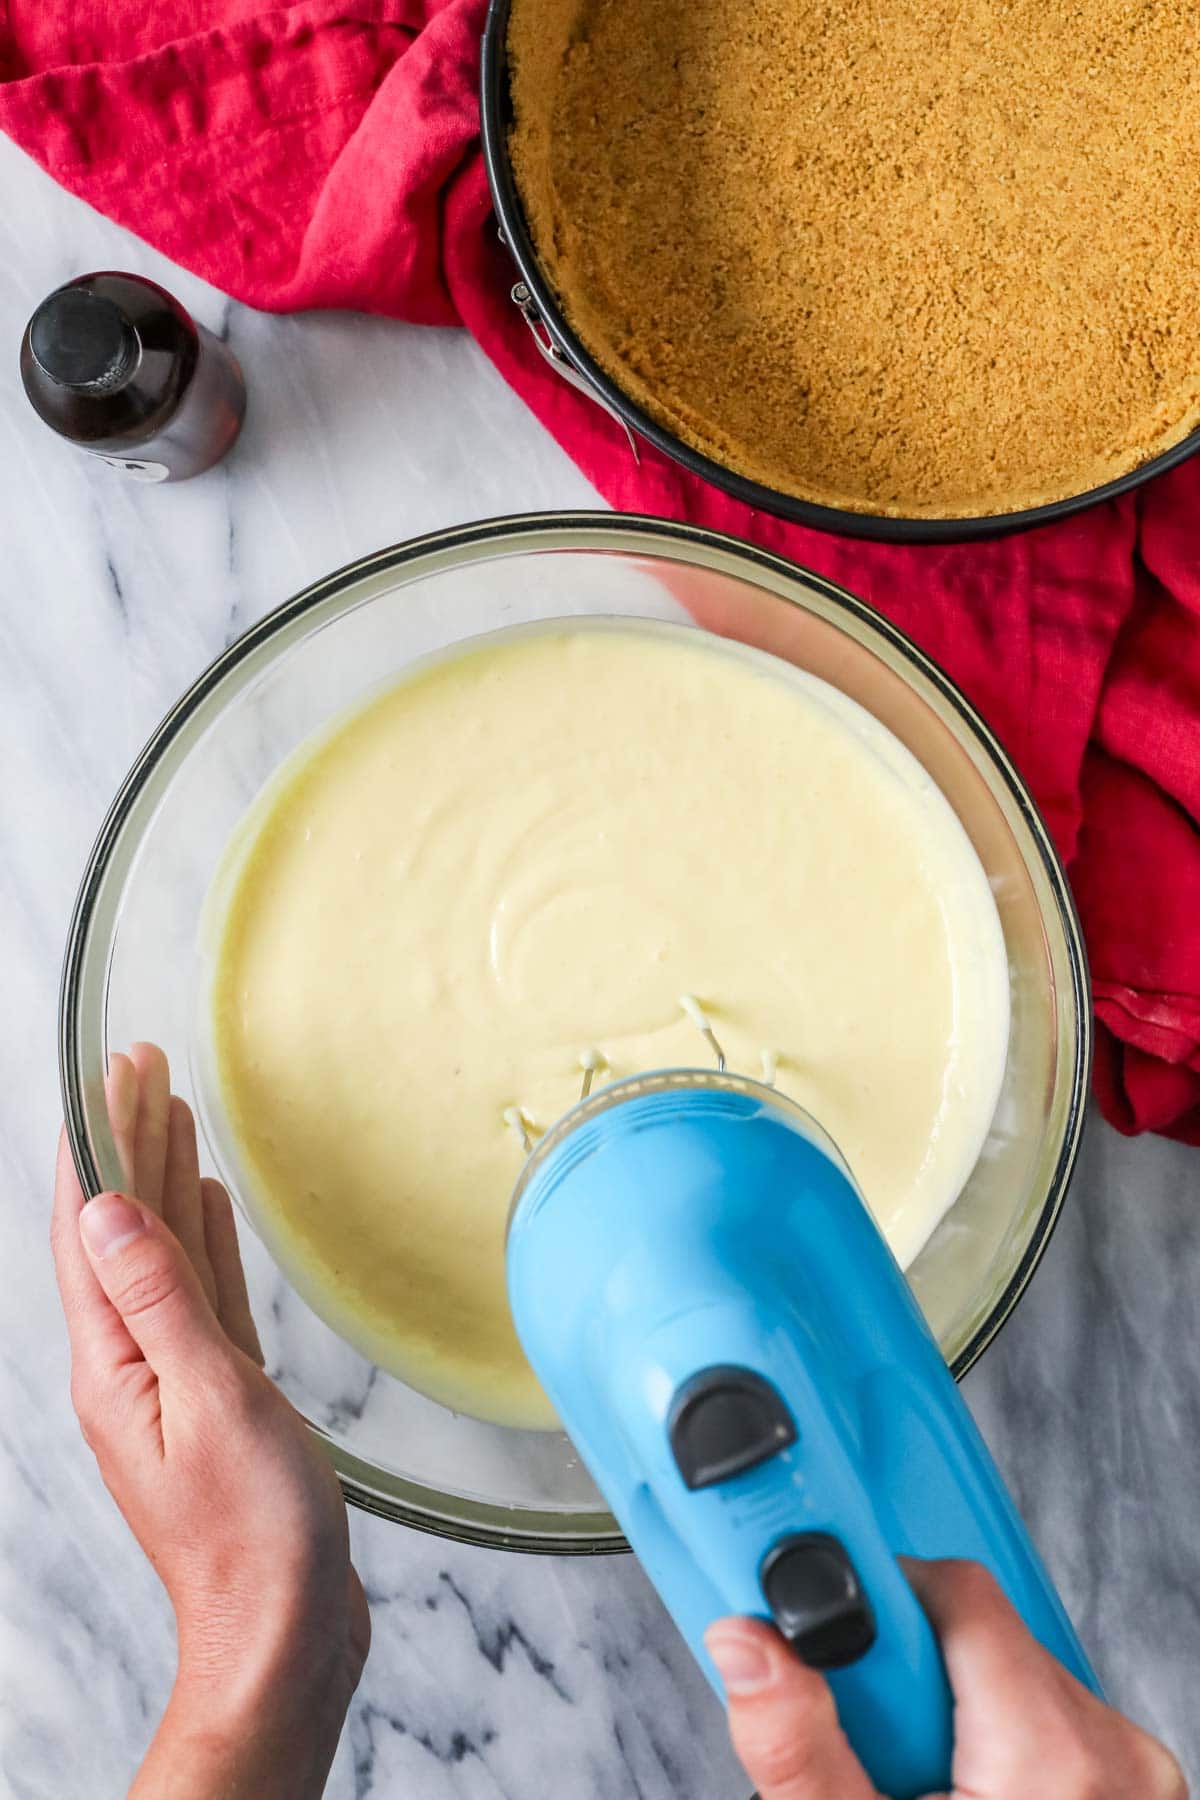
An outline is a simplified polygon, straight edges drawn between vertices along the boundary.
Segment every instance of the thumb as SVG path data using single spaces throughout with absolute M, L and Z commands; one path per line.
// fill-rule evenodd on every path
M 774 1629 L 761 1620 L 730 1618 L 717 1621 L 705 1635 L 705 1643 L 725 1686 L 733 1747 L 759 1792 L 759 1800 L 877 1800 L 876 1792 L 854 1754 L 840 1726 L 831 1690 L 823 1676 L 800 1661 Z
M 101 1286 L 151 1368 L 160 1379 L 187 1372 L 227 1343 L 199 1280 L 182 1247 L 160 1218 L 135 1200 L 117 1193 L 105 1193 L 87 1202 L 79 1216 L 81 1238 Z

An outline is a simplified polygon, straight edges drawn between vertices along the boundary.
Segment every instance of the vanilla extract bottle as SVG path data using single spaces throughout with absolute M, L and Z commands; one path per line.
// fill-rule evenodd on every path
M 31 317 L 21 344 L 20 365 L 25 392 L 42 420 L 63 438 L 141 482 L 178 481 L 199 474 L 217 462 L 235 442 L 244 417 L 246 394 L 241 368 L 231 351 L 163 288 L 141 276 L 119 272 L 97 272 L 78 277 L 49 295 Z

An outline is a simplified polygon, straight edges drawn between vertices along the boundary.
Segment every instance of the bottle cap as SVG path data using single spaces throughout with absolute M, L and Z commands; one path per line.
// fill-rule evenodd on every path
M 69 285 L 51 294 L 36 311 L 29 325 L 29 342 L 33 357 L 48 377 L 62 386 L 96 396 L 113 392 L 125 385 L 139 362 L 141 346 L 135 327 L 115 303 L 85 288 Z

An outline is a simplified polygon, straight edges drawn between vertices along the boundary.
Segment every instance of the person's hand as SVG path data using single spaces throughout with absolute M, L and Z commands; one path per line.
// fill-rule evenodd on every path
M 928 1797 L 938 1800 L 1187 1800 L 1186 1784 L 1173 1757 L 1160 1744 L 1087 1691 L 1034 1639 L 989 1573 L 976 1563 L 905 1561 L 906 1572 L 939 1636 L 955 1701 L 953 1795 Z M 733 1746 L 763 1800 L 880 1800 L 839 1726 L 831 1691 L 822 1675 L 802 1665 L 771 1626 L 759 1620 L 728 1618 L 711 1626 L 705 1641 L 725 1685 Z
M 64 1137 L 59 1150 L 52 1235 L 55 1263 L 71 1344 L 73 1403 L 104 1481 L 168 1592 L 177 1622 L 179 1671 L 168 1711 L 131 1793 L 145 1800 L 319 1796 L 369 1644 L 370 1626 L 363 1590 L 350 1563 L 346 1511 L 336 1477 L 295 1411 L 262 1371 L 230 1202 L 220 1184 L 200 1177 L 192 1113 L 171 1092 L 166 1058 L 154 1046 L 138 1045 L 130 1057 L 113 1056 L 108 1085 L 109 1114 L 130 1192 L 84 1200 Z

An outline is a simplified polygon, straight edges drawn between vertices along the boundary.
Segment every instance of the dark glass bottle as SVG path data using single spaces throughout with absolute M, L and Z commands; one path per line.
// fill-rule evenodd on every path
M 240 366 L 230 350 L 157 284 L 131 273 L 99 272 L 81 276 L 55 291 L 37 308 L 26 329 L 19 354 L 22 378 L 30 402 L 47 425 L 68 440 L 141 481 L 182 480 L 208 469 L 229 449 L 239 433 L 245 409 L 245 388 Z

